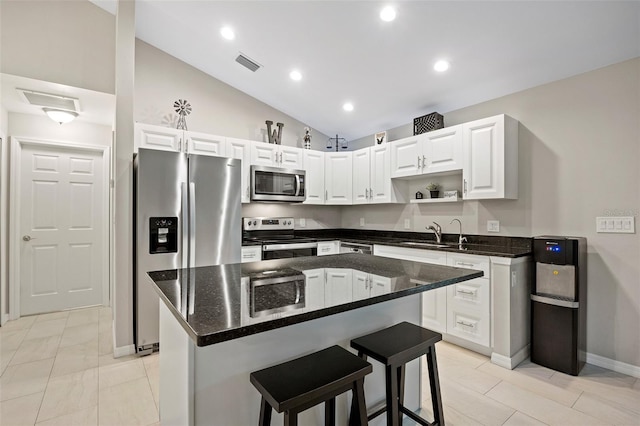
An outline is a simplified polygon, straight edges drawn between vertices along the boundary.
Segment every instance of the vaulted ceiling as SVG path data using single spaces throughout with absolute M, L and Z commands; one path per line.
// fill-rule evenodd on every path
M 640 2 L 636 1 L 331 1 L 208 1 L 136 0 L 136 33 L 138 38 L 327 134 L 339 133 L 350 140 L 410 122 L 413 118 L 434 111 L 443 113 L 511 93 L 640 56 Z M 262 66 L 253 73 L 234 61 L 240 52 Z M 385 5 L 394 5 L 398 16 L 391 22 L 383 22 L 378 15 Z M 436 72 L 432 65 L 441 58 L 450 62 L 447 72 Z M 219 32 L 224 25 L 235 31 L 235 40 L 226 40 Z M 115 1 L 91 0 L 115 14 Z M 294 81 L 288 76 L 294 68 L 302 74 L 301 81 Z M 344 102 L 353 103 L 354 111 L 343 111 Z

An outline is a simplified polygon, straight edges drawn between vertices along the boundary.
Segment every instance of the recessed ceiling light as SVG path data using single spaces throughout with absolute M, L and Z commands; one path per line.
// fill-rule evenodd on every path
M 292 70 L 289 75 L 292 80 L 296 81 L 300 81 L 302 78 L 302 74 L 297 70 Z
M 444 60 L 438 60 L 434 65 L 434 70 L 438 72 L 443 72 L 449 69 L 449 62 L 448 62 Z
M 346 111 L 353 111 L 354 107 L 353 103 L 347 102 L 343 105 L 343 109 Z
M 235 34 L 232 28 L 227 26 L 221 28 L 220 33 L 224 38 L 228 40 L 232 40 L 235 39 Z
M 381 10 L 380 15 L 380 19 L 386 22 L 390 22 L 394 20 L 396 17 L 396 13 L 395 9 L 391 6 L 386 6 Z

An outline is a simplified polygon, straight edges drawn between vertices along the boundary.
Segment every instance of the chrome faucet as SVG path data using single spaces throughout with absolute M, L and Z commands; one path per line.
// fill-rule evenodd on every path
M 449 223 L 451 224 L 456 221 L 459 223 L 459 239 L 458 244 L 461 245 L 468 240 L 464 237 L 462 235 L 462 224 L 460 220 L 456 218 Z
M 438 223 L 434 222 L 432 223 L 436 226 L 431 225 L 425 228 L 428 230 L 432 230 L 435 234 L 437 243 L 441 243 L 442 235 L 442 230 L 441 226 Z

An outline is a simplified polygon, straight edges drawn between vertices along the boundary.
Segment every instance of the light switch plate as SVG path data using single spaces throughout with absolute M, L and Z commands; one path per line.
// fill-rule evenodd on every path
M 306 219 L 304 218 L 300 218 L 299 221 L 299 226 L 302 227 L 306 227 Z
M 360 222 L 359 220 L 360 226 L 365 226 L 365 218 L 360 218 Z
M 500 232 L 500 222 L 497 220 L 490 220 L 488 221 L 487 222 L 487 231 L 490 232 Z
M 410 219 L 404 219 L 404 229 L 407 230 L 411 229 Z
M 610 217 L 596 217 L 596 233 L 635 233 L 635 216 L 625 217 Z

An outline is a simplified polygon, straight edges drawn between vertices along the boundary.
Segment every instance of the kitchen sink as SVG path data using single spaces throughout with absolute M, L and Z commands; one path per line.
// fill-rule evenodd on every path
M 448 245 L 439 243 L 421 242 L 405 241 L 407 242 L 401 242 L 400 244 L 419 247 L 425 247 L 440 248 L 449 247 Z

